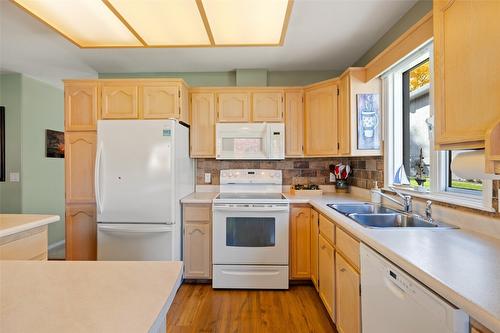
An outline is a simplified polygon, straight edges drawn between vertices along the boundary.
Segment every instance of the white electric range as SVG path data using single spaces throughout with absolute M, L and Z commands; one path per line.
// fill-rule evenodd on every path
M 282 194 L 282 173 L 278 170 L 246 169 L 220 170 L 220 193 L 213 201 L 213 277 L 212 284 L 213 288 L 270 289 L 288 289 L 289 215 L 289 202 Z

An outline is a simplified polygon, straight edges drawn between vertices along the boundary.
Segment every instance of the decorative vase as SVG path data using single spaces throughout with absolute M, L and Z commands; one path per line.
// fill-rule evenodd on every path
M 347 193 L 349 190 L 349 186 L 347 180 L 343 179 L 337 179 L 335 183 L 336 192 L 341 193 Z

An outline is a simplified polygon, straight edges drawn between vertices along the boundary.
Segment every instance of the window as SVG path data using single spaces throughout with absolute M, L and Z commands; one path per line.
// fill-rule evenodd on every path
M 435 151 L 433 143 L 433 129 L 434 119 L 432 97 L 432 82 L 433 72 L 432 43 L 429 43 L 396 65 L 382 76 L 383 87 L 382 98 L 385 122 L 385 185 L 395 185 L 404 191 L 408 191 L 415 195 L 485 210 L 492 211 L 492 198 L 491 181 L 484 181 L 480 179 L 462 179 L 453 173 L 451 169 L 451 163 L 456 156 L 466 151 Z M 404 180 L 397 184 L 392 180 Z

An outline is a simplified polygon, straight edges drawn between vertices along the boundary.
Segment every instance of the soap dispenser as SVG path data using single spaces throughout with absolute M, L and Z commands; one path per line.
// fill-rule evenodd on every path
M 374 182 L 374 186 L 371 190 L 371 202 L 374 203 L 379 204 L 381 203 L 381 199 L 380 190 L 378 186 L 378 182 L 376 181 Z

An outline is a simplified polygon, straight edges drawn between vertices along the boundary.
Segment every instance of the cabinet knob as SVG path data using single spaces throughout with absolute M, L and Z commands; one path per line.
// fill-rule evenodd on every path
M 340 272 L 345 272 L 346 270 L 346 268 L 342 268 L 341 267 Z

